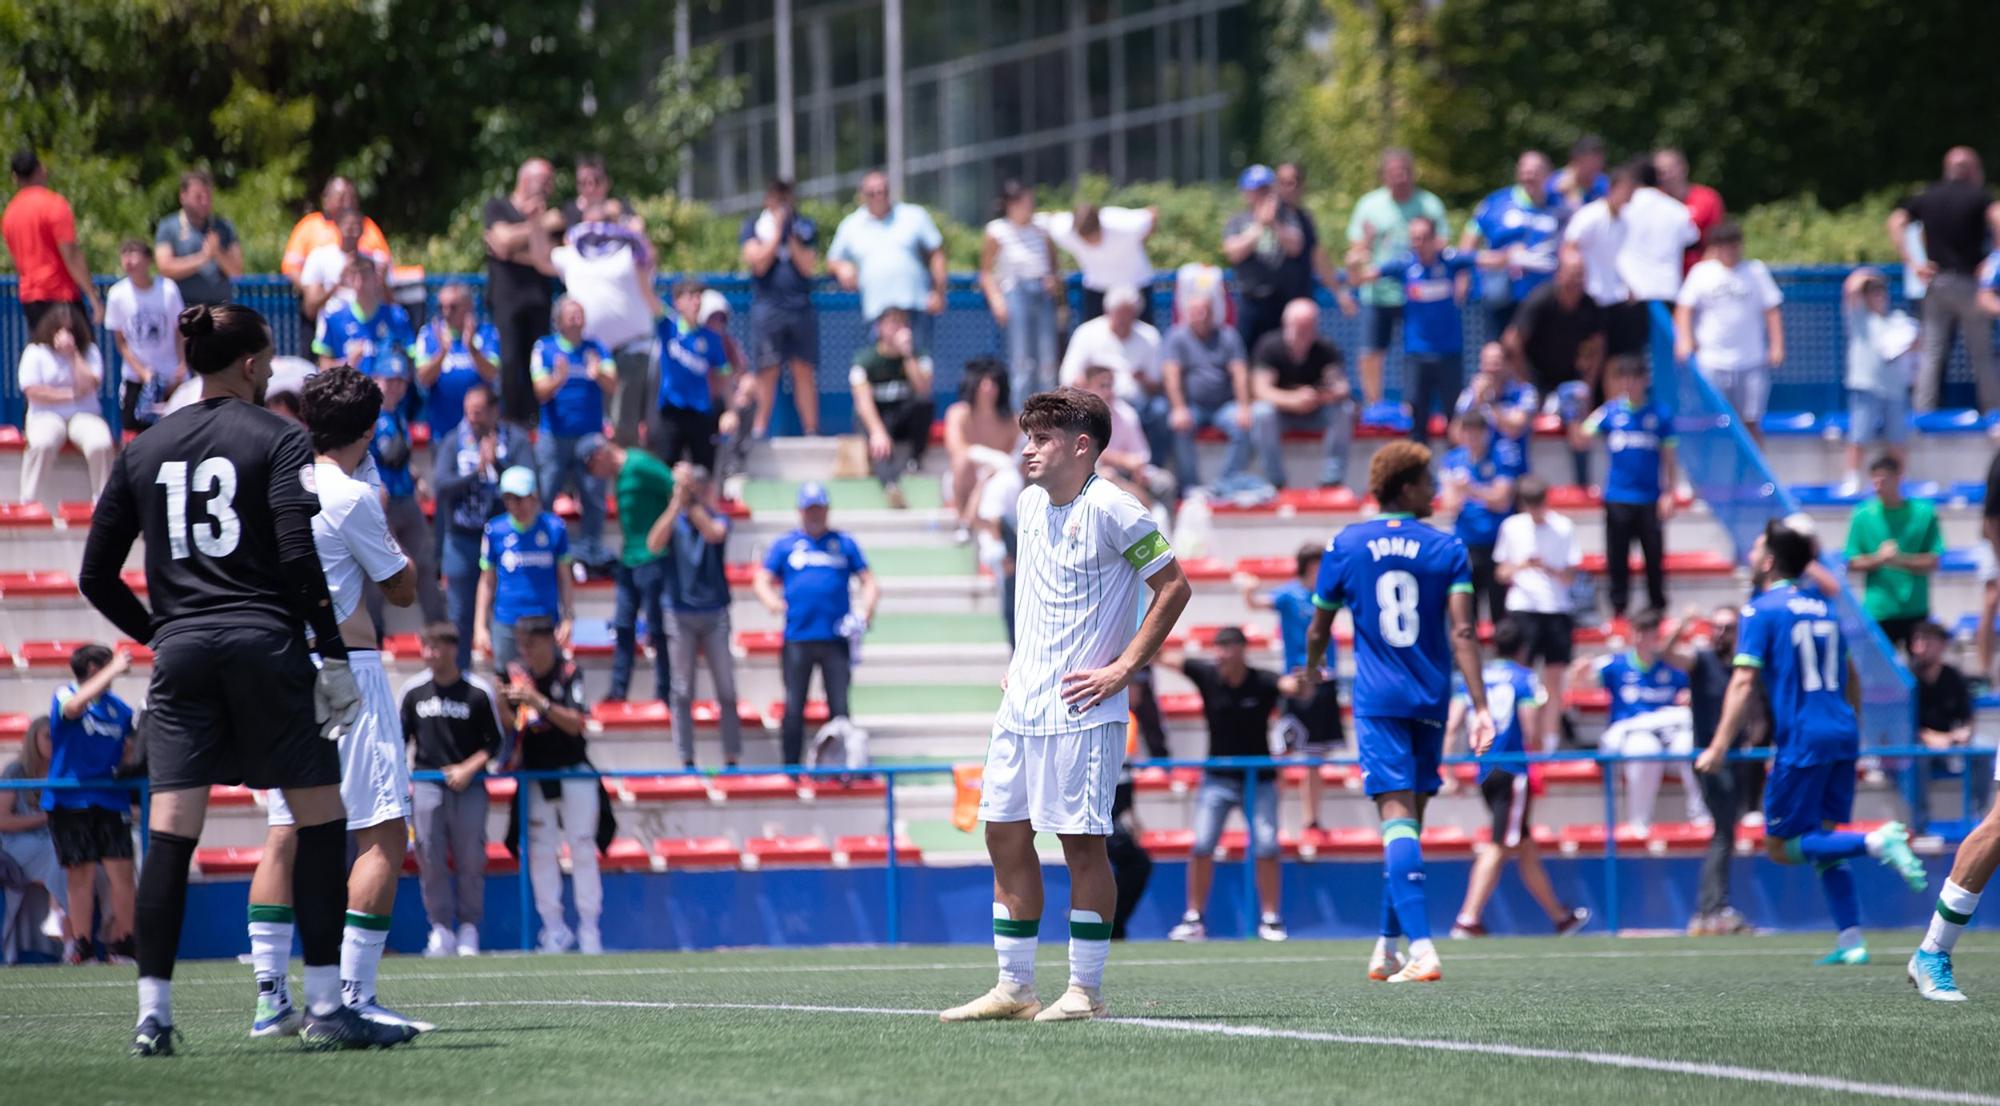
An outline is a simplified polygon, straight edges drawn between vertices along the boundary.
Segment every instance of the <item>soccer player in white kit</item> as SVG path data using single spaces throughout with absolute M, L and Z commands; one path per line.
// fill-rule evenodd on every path
M 369 1020 L 425 1031 L 432 1027 L 377 1004 L 375 983 L 407 844 L 406 823 L 411 811 L 410 784 L 399 706 L 383 669 L 377 634 L 362 600 L 367 581 L 380 585 L 389 603 L 407 607 L 416 599 L 415 571 L 389 531 L 380 488 L 368 480 L 369 446 L 382 405 L 382 392 L 374 380 L 352 368 L 341 365 L 310 377 L 301 396 L 301 413 L 315 449 L 314 482 L 321 509 L 312 521 L 313 536 L 362 703 L 355 723 L 339 735 L 341 795 L 354 848 L 339 969 L 344 1003 Z M 248 925 L 259 995 L 251 1036 L 285 1036 L 296 1032 L 300 1021 L 287 992 L 286 977 L 291 944 L 292 814 L 275 791 L 269 797 L 269 828 L 264 851 L 251 885 Z
M 1026 488 L 1019 497 L 1015 614 L 1017 640 L 986 757 L 980 811 L 994 873 L 993 928 L 1000 980 L 987 994 L 940 1014 L 944 1021 L 1023 1019 L 1060 1022 L 1104 1016 L 1100 992 L 1117 894 L 1105 842 L 1112 829 L 1112 802 L 1123 761 L 1128 713 L 1126 686 L 1152 660 L 1190 599 L 1191 589 L 1166 540 L 1138 501 L 1094 472 L 1111 431 L 1111 415 L 1102 399 L 1077 389 L 1064 388 L 1030 397 L 1020 415 Z M 1069 989 L 1045 1009 L 1036 996 L 1033 977 L 1044 894 L 1034 839 L 1037 831 L 1059 836 L 1071 882 Z M 1153 593 L 1142 625 L 1138 617 L 1142 584 Z

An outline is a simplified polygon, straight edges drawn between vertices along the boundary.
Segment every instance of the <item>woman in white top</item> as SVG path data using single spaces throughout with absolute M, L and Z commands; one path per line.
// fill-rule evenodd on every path
M 1057 359 L 1057 304 L 1061 295 L 1050 234 L 1035 223 L 1034 192 L 1016 180 L 1003 183 L 998 206 L 1002 215 L 986 224 L 983 237 L 979 281 L 997 326 L 1004 332 L 1012 393 L 1017 402 L 1055 386 Z
M 1047 230 L 1054 242 L 1076 261 L 1083 288 L 1080 323 L 1104 314 L 1104 294 L 1119 287 L 1136 287 L 1143 292 L 1150 289 L 1154 275 L 1145 244 L 1157 225 L 1158 207 L 1130 208 L 1099 205 L 1079 202 L 1073 211 L 1038 215 L 1035 220 Z M 1152 326 L 1151 295 L 1143 295 L 1140 319 Z
M 25 425 L 26 450 L 22 472 L 20 500 L 25 503 L 38 499 L 43 471 L 66 443 L 74 444 L 87 460 L 93 500 L 103 489 L 114 457 L 112 432 L 100 412 L 99 390 L 104 366 L 89 322 L 77 305 L 57 305 L 40 318 L 18 363 L 18 378 L 27 406 Z

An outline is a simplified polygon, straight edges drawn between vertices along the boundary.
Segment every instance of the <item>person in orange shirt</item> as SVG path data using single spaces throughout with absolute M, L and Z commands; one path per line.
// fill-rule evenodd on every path
M 308 213 L 296 223 L 287 241 L 281 263 L 281 272 L 297 286 L 307 257 L 318 247 L 339 242 L 338 218 L 341 213 L 358 207 L 358 195 L 351 180 L 337 176 L 328 180 L 321 194 L 320 210 Z M 364 226 L 358 245 L 359 251 L 387 258 L 391 255 L 386 237 L 372 219 L 364 218 Z
M 29 329 L 33 329 L 47 311 L 60 304 L 88 303 L 92 318 L 103 318 L 103 305 L 96 291 L 77 236 L 73 213 L 66 199 L 46 186 L 47 168 L 31 149 L 23 149 L 12 156 L 11 167 L 17 191 L 0 216 L 0 230 L 19 276 L 18 293 Z

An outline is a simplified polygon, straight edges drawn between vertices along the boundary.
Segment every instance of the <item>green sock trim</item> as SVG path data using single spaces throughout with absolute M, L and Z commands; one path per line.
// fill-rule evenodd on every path
M 1951 924 L 1962 926 L 1968 924 L 1971 919 L 1971 914 L 1958 912 L 1951 909 L 1940 898 L 1935 908 L 1938 915 Z
M 349 911 L 345 914 L 345 924 L 357 928 L 374 931 L 388 931 L 391 927 L 391 917 L 386 915 L 378 915 Z
M 1834 861 L 1822 861 L 1815 864 L 1816 872 L 1823 874 L 1827 872 L 1845 866 L 1846 860 L 1836 860 Z
M 1785 854 L 1787 863 L 1802 864 L 1805 860 L 1802 843 L 1799 839 L 1795 838 L 1783 841 L 1783 850 Z
M 1039 929 L 1039 919 L 1020 920 L 995 918 L 992 922 L 994 936 L 1018 938 L 1027 938 L 1038 937 Z
M 1073 940 L 1110 941 L 1112 934 L 1112 924 L 1105 922 L 1087 922 L 1073 920 L 1069 922 L 1070 935 Z
M 1419 839 L 1420 835 L 1416 820 L 1407 818 L 1390 819 L 1382 824 L 1382 839 L 1385 844 L 1391 841 L 1402 839 Z
M 295 912 L 292 906 L 251 903 L 248 907 L 248 922 L 255 922 L 291 924 L 295 923 Z

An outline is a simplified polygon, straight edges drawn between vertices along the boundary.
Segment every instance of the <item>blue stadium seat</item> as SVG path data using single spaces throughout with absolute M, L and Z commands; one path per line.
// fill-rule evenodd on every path
M 1926 434 L 1959 434 L 1983 432 L 1984 422 L 1977 410 L 1964 408 L 1940 409 L 1913 416 L 1913 425 L 1918 432 Z
M 1761 424 L 1762 432 L 1768 436 L 1804 436 L 1815 435 L 1820 432 L 1820 415 L 1811 411 L 1769 411 Z

